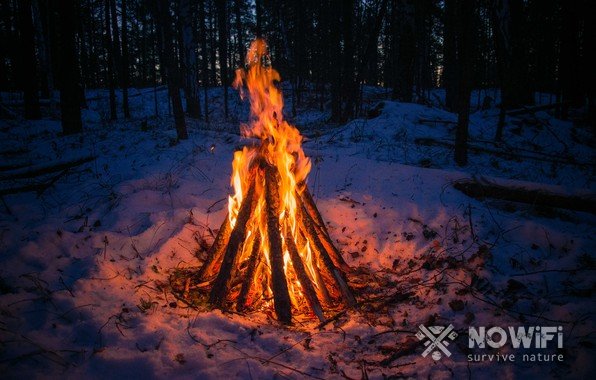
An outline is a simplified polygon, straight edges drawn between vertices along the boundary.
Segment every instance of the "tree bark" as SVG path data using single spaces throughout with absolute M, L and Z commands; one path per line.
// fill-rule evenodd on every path
M 39 87 L 38 82 L 37 64 L 35 48 L 34 31 L 32 15 L 32 0 L 23 0 L 18 3 L 19 13 L 20 39 L 20 62 L 19 66 L 20 76 L 20 81 L 24 93 L 25 119 L 39 119 L 41 116 L 38 91 Z
M 280 234 L 279 215 L 280 202 L 278 185 L 279 177 L 276 168 L 266 163 L 265 174 L 265 196 L 269 260 L 271 267 L 271 286 L 273 291 L 274 301 L 274 307 L 279 321 L 285 324 L 291 324 L 291 302 L 284 270 L 284 263 L 281 238 Z
M 204 0 L 200 0 L 199 5 L 199 28 L 201 51 L 202 78 L 205 122 L 209 122 L 208 94 L 209 78 L 208 69 L 209 61 L 209 57 L 207 49 L 207 36 L 205 14 L 205 5 Z
M 331 6 L 325 8 L 329 25 L 329 37 L 327 41 L 327 47 L 329 56 L 330 68 L 329 78 L 330 82 L 331 102 L 331 120 L 334 122 L 342 122 L 342 81 L 343 77 L 342 72 L 341 28 L 341 13 L 337 11 L 341 5 L 341 1 L 335 1 L 331 0 Z
M 225 118 L 228 118 L 229 109 L 228 108 L 228 48 L 227 11 L 227 2 L 223 1 L 216 1 L 218 25 L 219 34 L 218 38 L 219 44 L 219 59 L 221 83 L 223 87 L 224 103 L 224 112 Z
M 456 0 L 445 0 L 444 33 L 444 37 L 443 52 L 444 56 L 443 73 L 443 86 L 445 89 L 446 94 L 445 103 L 447 109 L 451 111 L 455 111 L 457 107 L 457 77 L 456 54 L 456 30 L 455 30 L 457 23 L 455 9 L 456 11 Z
M 472 36 L 475 31 L 473 25 L 473 21 L 475 6 L 464 0 L 457 0 L 457 12 L 458 16 L 457 39 L 458 93 L 458 121 L 456 130 L 455 145 L 455 161 L 458 166 L 463 166 L 467 165 L 468 159 L 467 151 L 470 102 L 472 63 L 472 48 L 473 50 Z
M 492 16 L 493 32 L 495 40 L 498 68 L 501 85 L 501 101 L 505 109 L 516 108 L 533 103 L 533 93 L 529 83 L 527 51 L 524 32 L 523 28 L 525 24 L 524 5 L 522 0 L 493 0 L 491 12 Z
M 67 135 L 82 132 L 82 125 L 80 107 L 80 98 L 78 82 L 79 76 L 74 26 L 76 25 L 76 0 L 65 2 L 54 0 L 52 4 L 58 16 L 57 22 L 60 58 L 59 65 L 61 118 L 63 134 Z
M 242 13 L 241 13 L 243 2 L 242 0 L 234 0 L 235 23 L 237 36 L 237 45 L 238 49 L 239 61 L 238 65 L 241 66 L 243 65 L 245 57 L 245 50 L 243 34 L 242 17 Z
M 110 120 L 116 120 L 117 116 L 114 73 L 115 70 L 114 65 L 112 36 L 111 28 L 109 4 L 110 0 L 105 0 L 104 16 L 106 34 L 105 32 L 106 58 L 106 69 L 107 81 L 109 89 L 110 115 Z
M 32 1 L 36 37 L 38 41 L 38 47 L 40 68 L 41 90 L 41 96 L 44 98 L 50 99 L 50 110 L 54 110 L 52 93 L 54 88 L 54 79 L 51 65 L 50 42 L 50 35 L 48 25 L 48 6 L 44 1 L 38 0 Z
M 186 101 L 186 110 L 189 117 L 197 119 L 201 118 L 201 113 L 199 99 L 199 94 L 197 68 L 196 42 L 194 36 L 193 20 L 194 18 L 190 0 L 180 0 L 179 5 L 179 9 L 182 34 L 182 45 L 184 61 L 184 73 Z
M 229 288 L 232 271 L 237 259 L 238 253 L 241 248 L 246 235 L 246 226 L 256 202 L 253 202 L 255 188 L 254 179 L 249 188 L 239 211 L 236 223 L 230 235 L 229 241 L 227 244 L 225 253 L 217 276 L 213 284 L 209 299 L 209 303 L 217 307 L 222 307 L 224 305 Z
M 580 82 L 580 61 L 579 57 L 580 45 L 579 40 L 580 30 L 580 9 L 574 2 L 566 1 L 561 1 L 561 27 L 559 65 L 559 85 L 561 93 L 561 101 L 564 103 L 561 109 L 561 118 L 566 119 L 568 118 L 569 107 L 577 107 L 583 104 L 582 85 Z
M 393 89 L 393 97 L 403 102 L 412 102 L 414 71 L 414 66 L 416 51 L 414 29 L 414 5 L 411 0 L 397 0 L 397 13 L 398 21 L 397 33 L 394 37 L 396 41 L 397 49 L 392 53 L 396 55 L 395 76 L 395 81 Z
M 354 54 L 353 23 L 352 17 L 354 5 L 354 0 L 345 0 L 341 2 L 343 43 L 344 45 L 342 79 L 343 86 L 342 93 L 343 103 L 341 120 L 345 121 L 352 119 L 355 115 L 356 98 L 358 93 L 358 84 L 356 81 L 356 71 Z
M 519 186 L 505 186 L 482 178 L 470 180 L 462 180 L 453 184 L 454 188 L 474 198 L 493 198 L 516 202 L 574 210 L 596 214 L 596 200 L 593 196 L 585 195 L 563 194 L 556 193 L 540 189 L 529 189 Z
M 122 77 L 121 82 L 123 94 L 123 112 L 126 119 L 130 118 L 129 100 L 128 93 L 128 87 L 130 82 L 129 73 L 129 63 L 128 40 L 128 27 L 127 23 L 128 17 L 127 3 L 126 0 L 122 0 L 121 4 L 122 24 L 122 35 L 121 33 L 122 41 Z
M 157 17 L 160 23 L 161 35 L 161 44 L 163 61 L 162 62 L 166 68 L 167 76 L 168 89 L 172 104 L 175 124 L 178 140 L 183 140 L 188 139 L 188 134 L 186 126 L 180 93 L 180 84 L 178 68 L 174 58 L 174 53 L 172 23 L 168 0 L 159 0 L 157 3 Z
M 255 0 L 255 19 L 256 27 L 255 34 L 257 38 L 261 38 L 262 36 L 262 8 L 263 6 L 262 1 L 264 0 Z

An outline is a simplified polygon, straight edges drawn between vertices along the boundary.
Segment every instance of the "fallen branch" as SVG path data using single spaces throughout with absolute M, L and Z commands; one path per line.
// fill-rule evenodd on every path
M 592 213 L 596 215 L 596 196 L 589 194 L 583 195 L 557 193 L 541 189 L 532 189 L 520 186 L 507 186 L 491 182 L 484 178 L 476 178 L 457 181 L 453 185 L 454 188 L 473 198 L 492 198 L 529 204 L 547 206 Z
M 153 94 L 154 92 L 158 92 L 163 91 L 167 89 L 167 85 L 163 85 L 155 88 L 152 88 L 146 91 L 140 91 L 137 93 L 128 95 L 129 98 L 131 98 L 149 94 Z M 98 96 L 85 98 L 87 102 L 92 101 L 103 100 L 107 100 L 109 99 L 108 95 L 104 95 L 106 96 Z M 129 90 L 131 89 L 130 87 Z
M 576 162 L 572 157 L 564 159 L 560 158 L 556 158 L 543 153 L 527 154 L 494 149 L 483 147 L 468 143 L 468 149 L 473 152 L 480 153 L 486 153 L 505 158 L 514 159 L 528 159 L 545 162 L 555 163 L 565 165 L 571 165 L 583 167 L 596 167 L 596 163 L 588 163 Z M 455 145 L 453 141 L 443 141 L 430 138 L 417 138 L 413 141 L 418 145 L 431 146 L 440 146 L 453 149 Z
M 26 185 L 9 188 L 4 189 L 0 189 L 0 196 L 12 194 L 16 194 L 26 192 L 36 192 L 39 197 L 42 194 L 70 170 L 70 168 L 66 168 L 58 174 L 50 178 L 49 180 L 40 182 L 34 182 Z
M 451 124 L 456 125 L 457 123 L 457 121 L 453 121 L 437 119 L 419 119 L 419 123 L 428 123 L 428 124 L 432 123 L 436 125 L 437 124 L 444 124 L 448 125 Z
M 10 163 L 0 164 L 0 171 L 10 171 L 12 170 L 19 169 L 31 166 L 33 164 L 30 162 L 21 162 L 17 163 Z
M 31 178 L 72 168 L 94 160 L 96 156 L 89 156 L 75 160 L 36 166 L 19 169 L 4 171 L 0 176 L 0 180 L 5 180 Z
M 549 104 L 530 107 L 524 107 L 520 109 L 512 110 L 505 112 L 509 116 L 513 116 L 534 113 L 540 111 L 561 107 L 567 104 L 568 106 L 568 103 L 561 102 L 559 103 L 555 103 Z

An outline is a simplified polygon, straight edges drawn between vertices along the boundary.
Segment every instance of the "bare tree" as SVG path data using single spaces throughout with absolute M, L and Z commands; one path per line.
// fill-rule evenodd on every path
M 21 45 L 20 50 L 21 51 L 19 69 L 21 78 L 20 80 L 24 94 L 25 118 L 30 119 L 39 119 L 41 116 L 39 101 L 38 87 L 38 81 L 34 33 L 32 14 L 32 0 L 23 0 L 18 3 L 19 11 L 20 41 Z
M 79 71 L 78 55 L 76 49 L 75 32 L 74 28 L 76 24 L 76 6 L 77 0 L 65 2 L 52 1 L 53 12 L 57 13 L 57 18 L 56 22 L 58 39 L 59 55 L 59 61 L 60 101 L 62 128 L 64 135 L 82 132 L 82 126 L 80 106 Z
M 227 119 L 229 111 L 228 106 L 228 53 L 227 46 L 228 42 L 227 13 L 227 1 L 216 1 L 217 13 L 217 18 L 219 34 L 219 63 L 220 67 L 221 83 L 223 87 L 224 97 L 224 114 Z
M 467 152 L 468 129 L 470 106 L 470 97 L 472 82 L 472 76 L 469 74 L 473 71 L 472 65 L 473 35 L 475 32 L 473 23 L 476 1 L 456 0 L 447 0 L 455 3 L 458 20 L 458 24 L 456 28 L 457 38 L 457 85 L 458 93 L 457 102 L 458 120 L 456 129 L 455 144 L 455 160 L 457 165 L 462 166 L 466 166 L 468 161 Z
M 208 71 L 209 61 L 209 55 L 207 49 L 207 35 L 205 15 L 205 0 L 199 0 L 199 30 L 201 50 L 202 79 L 204 92 L 203 96 L 204 104 L 204 109 L 205 121 L 209 123 L 208 91 L 209 79 Z
M 156 2 L 155 17 L 160 27 L 160 46 L 162 61 L 166 69 L 167 77 L 168 90 L 172 103 L 176 130 L 178 139 L 181 140 L 188 139 L 188 136 L 180 94 L 180 77 L 178 68 L 174 58 L 176 56 L 170 52 L 174 52 L 172 25 L 172 20 L 168 0 L 160 0 Z
M 197 119 L 201 117 L 201 113 L 199 99 L 198 76 L 196 45 L 193 24 L 194 17 L 191 0 L 179 0 L 179 14 L 181 27 L 183 55 L 184 63 L 183 61 L 186 102 L 186 110 L 189 116 Z
M 404 102 L 411 102 L 412 98 L 414 74 L 414 64 L 416 56 L 416 51 L 414 29 L 414 17 L 415 9 L 412 0 L 396 0 L 396 11 L 394 15 L 398 26 L 396 30 L 394 50 L 392 54 L 396 55 L 395 76 L 395 81 L 393 87 L 393 98 L 398 99 Z
M 123 112 L 125 118 L 130 118 L 130 114 L 128 94 L 128 88 L 130 80 L 129 77 L 129 63 L 128 40 L 128 27 L 127 23 L 128 19 L 127 0 L 122 0 L 121 5 L 122 27 L 122 32 L 121 36 L 122 40 L 122 54 L 121 83 L 123 94 Z
M 105 0 L 104 14 L 105 28 L 106 33 L 105 34 L 106 58 L 106 69 L 107 81 L 109 89 L 110 115 L 110 120 L 117 120 L 117 114 L 114 77 L 115 73 L 114 61 L 114 57 L 112 37 L 110 10 L 109 6 L 110 0 Z

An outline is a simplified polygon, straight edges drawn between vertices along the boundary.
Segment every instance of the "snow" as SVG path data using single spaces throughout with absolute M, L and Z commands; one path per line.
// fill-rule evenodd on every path
M 361 303 L 360 310 L 349 310 L 319 330 L 314 319 L 283 328 L 266 313 L 239 314 L 186 306 L 168 291 L 168 278 L 173 269 L 200 266 L 195 254 L 203 243 L 210 244 L 225 214 L 233 151 L 242 145 L 238 125 L 248 117 L 248 107 L 230 90 L 230 117 L 224 122 L 221 88 L 210 89 L 210 123 L 189 120 L 189 140 L 176 143 L 165 91 L 157 91 L 160 118 L 155 118 L 153 89 L 130 90 L 133 119 L 110 123 L 106 91 L 88 92 L 90 110 L 83 111 L 85 133 L 81 136 L 61 137 L 59 121 L 47 119 L 36 122 L 1 120 L 2 152 L 24 147 L 26 159 L 39 164 L 96 155 L 96 160 L 73 169 L 41 194 L 23 193 L 3 196 L 6 207 L 0 206 L 0 364 L 4 378 L 223 378 L 347 378 L 500 376 L 532 378 L 546 376 L 585 378 L 593 371 L 593 325 L 594 214 L 539 208 L 500 201 L 477 201 L 453 189 L 452 182 L 477 175 L 524 186 L 594 194 L 594 167 L 529 160 L 516 161 L 470 152 L 470 165 L 463 169 L 455 166 L 450 148 L 414 144 L 417 137 L 453 141 L 453 125 L 420 123 L 421 119 L 457 120 L 456 115 L 434 107 L 383 100 L 384 90 L 366 88 L 365 98 L 372 108 L 381 100 L 384 105 L 378 118 L 355 120 L 342 127 L 325 124 L 329 114 L 314 107 L 300 110 L 293 120 L 307 137 L 304 148 L 314 163 L 308 182 L 333 239 L 354 271 L 347 275 Z M 516 350 L 507 345 L 499 352 L 519 354 L 517 363 L 468 363 L 467 326 L 564 326 L 565 342 L 563 350 Z M 503 146 L 594 163 L 594 150 L 582 130 L 541 111 L 515 131 L 522 117 L 508 117 Z M 419 325 L 454 325 L 460 337 L 448 347 L 453 355 L 438 361 L 420 356 L 425 347 L 415 336 Z M 470 140 L 489 148 L 498 118 L 497 108 L 471 113 Z M 521 353 L 564 353 L 564 363 L 523 363 Z M 23 162 L 23 155 L 13 154 L 2 163 Z M 390 301 L 402 293 L 402 300 Z

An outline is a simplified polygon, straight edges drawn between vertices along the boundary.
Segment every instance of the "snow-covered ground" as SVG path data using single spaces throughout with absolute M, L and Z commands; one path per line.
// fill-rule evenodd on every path
M 438 108 L 382 100 L 384 90 L 367 89 L 371 108 L 382 102 L 376 118 L 355 120 L 342 127 L 325 125 L 327 114 L 316 109 L 301 109 L 293 120 L 306 136 L 305 150 L 314 163 L 308 182 L 331 234 L 353 271 L 347 275 L 360 303 L 358 308 L 338 315 L 319 330 L 315 319 L 284 328 L 263 313 L 240 314 L 188 307 L 169 292 L 169 276 L 174 269 L 201 265 L 196 253 L 210 245 L 225 213 L 233 151 L 242 145 L 237 125 L 248 117 L 248 105 L 238 102 L 236 91 L 230 91 L 230 118 L 223 122 L 221 89 L 210 90 L 210 123 L 189 121 L 189 140 L 177 143 L 164 91 L 158 92 L 159 118 L 154 118 L 156 104 L 152 88 L 132 92 L 133 119 L 109 123 L 106 92 L 94 91 L 88 94 L 90 110 L 84 110 L 85 132 L 82 136 L 61 137 L 59 121 L 0 120 L 2 165 L 23 164 L 23 156 L 35 165 L 95 155 L 96 159 L 69 171 L 44 191 L 4 195 L 0 208 L 0 368 L 3 378 L 265 378 L 484 378 L 589 377 L 594 370 L 594 274 L 596 218 L 593 214 L 467 197 L 452 187 L 453 181 L 478 175 L 498 178 L 502 181 L 594 195 L 594 140 L 588 131 L 543 113 L 509 118 L 500 149 L 531 157 L 519 160 L 472 150 L 466 169 L 455 167 L 451 147 L 421 145 L 420 138 L 452 143 L 455 125 L 423 120 L 455 121 L 457 116 Z M 563 326 L 563 348 L 551 342 L 547 349 L 468 348 L 468 326 Z M 421 355 L 426 346 L 415 336 L 419 326 L 454 326 L 459 336 L 447 347 L 453 355 L 436 360 Z M 473 146 L 491 149 L 499 110 L 493 108 L 471 114 L 470 133 Z M 516 354 L 516 363 L 489 361 L 468 361 L 468 354 Z M 563 354 L 563 362 L 523 362 L 522 354 Z M 5 173 L 1 172 L 3 187 L 22 184 Z

